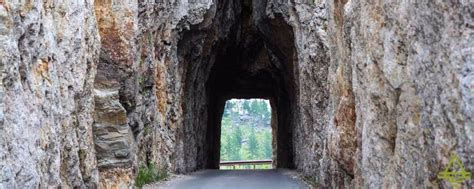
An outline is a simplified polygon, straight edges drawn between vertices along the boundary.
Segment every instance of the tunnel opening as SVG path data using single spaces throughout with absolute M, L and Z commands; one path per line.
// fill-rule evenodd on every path
M 269 100 L 265 99 L 231 99 L 226 101 L 224 112 L 221 120 L 220 161 L 220 169 L 272 169 L 272 158 L 273 152 L 271 118 L 272 112 Z
M 178 139 L 182 137 L 187 142 L 178 148 L 185 154 L 181 161 L 186 165 L 184 171 L 190 171 L 198 169 L 219 169 L 220 158 L 222 118 L 227 99 L 249 99 L 253 98 L 266 99 L 270 101 L 272 112 L 271 128 L 272 126 L 273 168 L 294 168 L 294 159 L 293 132 L 296 122 L 294 117 L 296 109 L 297 82 L 294 67 L 297 61 L 295 48 L 293 28 L 286 22 L 284 16 L 278 14 L 268 17 L 265 12 L 267 1 L 236 0 L 234 1 L 217 1 L 210 10 L 202 23 L 191 26 L 190 30 L 184 31 L 178 45 L 178 56 L 183 75 L 184 95 L 183 109 L 184 119 L 183 129 L 178 130 Z
M 295 86 L 293 72 L 294 51 L 293 34 L 290 26 L 286 25 L 283 20 L 268 20 L 269 25 L 265 25 L 260 28 L 254 25 L 240 27 L 240 33 L 236 33 L 234 38 L 228 39 L 226 48 L 222 48 L 216 52 L 216 59 L 207 82 L 208 108 L 209 117 L 207 130 L 208 160 L 206 168 L 211 168 L 215 169 L 219 168 L 220 156 L 219 158 L 221 120 L 226 100 L 234 98 L 259 98 L 270 99 L 273 111 L 273 118 L 272 123 L 274 143 L 275 148 L 273 166 L 280 168 L 293 168 L 292 124 L 294 124 L 293 116 L 295 97 Z M 247 29 L 241 30 L 247 27 L 252 27 Z M 243 36 L 245 39 L 238 39 Z

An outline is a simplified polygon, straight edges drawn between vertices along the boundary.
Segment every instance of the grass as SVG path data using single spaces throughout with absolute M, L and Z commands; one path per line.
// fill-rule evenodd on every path
M 311 186 L 316 188 L 317 186 L 319 189 L 319 185 L 316 177 L 306 176 L 304 178 L 303 176 L 303 180 L 308 184 L 311 185 Z
M 141 187 L 147 184 L 163 180 L 167 178 L 168 177 L 168 173 L 166 169 L 162 168 L 158 168 L 154 163 L 150 163 L 146 166 L 140 166 L 136 180 L 135 178 L 136 184 L 134 184 L 138 187 Z

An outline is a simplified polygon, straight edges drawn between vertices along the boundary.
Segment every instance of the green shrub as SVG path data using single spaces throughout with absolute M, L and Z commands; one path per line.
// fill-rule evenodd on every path
M 153 163 L 149 163 L 148 166 L 140 166 L 138 173 L 138 174 L 135 180 L 137 188 L 138 187 L 142 187 L 143 185 L 163 180 L 167 178 L 168 176 L 167 170 L 163 168 L 159 168 Z
M 306 183 L 315 188 L 319 188 L 318 179 L 315 177 L 310 176 L 307 176 L 303 177 L 303 180 L 307 182 Z

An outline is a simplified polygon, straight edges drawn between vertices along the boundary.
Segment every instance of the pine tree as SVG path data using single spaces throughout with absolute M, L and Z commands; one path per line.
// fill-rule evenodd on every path
M 250 104 L 250 113 L 253 115 L 251 116 L 258 117 L 260 113 L 259 103 L 260 102 L 256 100 L 252 100 Z
M 251 108 L 250 103 L 248 100 L 244 100 L 242 103 L 243 109 L 245 113 L 245 114 L 249 114 L 251 112 Z
M 222 119 L 221 136 L 221 151 L 220 153 L 222 161 L 249 160 L 268 159 L 272 159 L 272 143 L 271 128 L 266 125 L 257 129 L 255 126 L 258 125 L 266 124 L 267 120 L 271 118 L 271 114 L 267 100 L 255 99 L 249 100 L 231 100 L 227 101 L 224 111 L 224 114 Z M 252 116 L 252 119 L 248 120 L 248 122 L 242 122 L 239 117 L 243 114 Z
M 235 127 L 232 132 L 232 136 L 230 141 L 231 146 L 230 158 L 232 160 L 241 160 L 241 156 L 240 152 L 242 147 L 242 143 L 243 137 L 242 131 L 240 127 Z
M 256 132 L 254 127 L 251 127 L 248 141 L 249 151 L 251 155 L 250 154 L 250 158 L 254 160 L 258 158 L 259 147 L 257 139 L 255 132 Z
M 272 159 L 272 140 L 271 131 L 265 131 L 263 135 L 263 149 L 264 159 Z

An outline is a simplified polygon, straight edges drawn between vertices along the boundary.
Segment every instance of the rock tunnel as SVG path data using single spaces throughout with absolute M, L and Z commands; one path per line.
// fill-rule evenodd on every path
M 183 34 L 178 46 L 178 53 L 181 63 L 187 65 L 186 69 L 184 113 L 185 117 L 185 127 L 193 125 L 203 125 L 198 131 L 187 133 L 191 135 L 198 134 L 202 144 L 197 149 L 199 156 L 198 167 L 215 169 L 219 169 L 220 131 L 222 115 L 226 101 L 233 98 L 261 98 L 270 100 L 272 109 L 273 150 L 273 156 L 274 166 L 280 168 L 294 168 L 292 131 L 294 127 L 293 111 L 297 105 L 295 100 L 296 84 L 293 69 L 296 60 L 293 29 L 286 23 L 281 15 L 277 15 L 273 18 L 266 17 L 264 13 L 266 1 L 258 1 L 246 0 L 244 1 L 218 1 L 214 8 L 214 18 L 213 25 L 207 26 L 199 25 L 193 26 Z M 231 18 L 225 16 L 230 12 L 234 12 Z
M 80 1 L 20 0 L 0 0 L 0 188 L 133 188 L 139 171 L 151 165 L 168 173 L 183 174 L 204 169 L 217 169 L 219 164 L 221 118 L 226 100 L 234 98 L 267 98 L 272 105 L 273 167 L 293 169 L 316 183 L 316 188 L 448 188 L 450 183 L 438 179 L 437 174 L 445 169 L 451 156 L 457 155 L 467 171 L 474 171 L 473 54 L 473 3 L 469 1 L 277 0 L 87 0 Z M 472 179 L 463 184 L 469 188 L 474 185 Z

